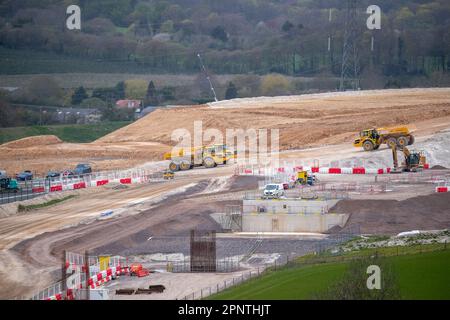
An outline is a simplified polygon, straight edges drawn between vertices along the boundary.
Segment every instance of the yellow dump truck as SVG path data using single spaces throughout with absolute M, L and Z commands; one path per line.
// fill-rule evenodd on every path
M 390 147 L 394 145 L 402 148 L 408 145 L 412 145 L 414 142 L 414 137 L 408 127 L 393 127 L 391 128 L 379 128 L 367 129 L 360 132 L 360 136 L 353 143 L 354 147 L 363 147 L 364 150 L 367 151 L 377 150 L 382 144 L 386 144 Z
M 203 166 L 209 169 L 221 164 L 226 164 L 230 160 L 236 157 L 236 153 L 229 150 L 226 145 L 212 145 L 210 146 L 194 147 L 189 149 L 181 148 L 173 152 L 165 153 L 164 156 L 164 160 L 171 160 L 169 166 L 169 170 L 173 172 L 181 170 L 189 170 L 195 167 Z

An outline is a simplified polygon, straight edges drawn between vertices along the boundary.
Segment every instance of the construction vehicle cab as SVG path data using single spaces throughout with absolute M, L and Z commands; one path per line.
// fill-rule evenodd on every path
M 298 173 L 297 171 L 297 176 L 296 183 L 300 185 L 308 185 L 312 186 L 314 184 L 315 180 L 315 179 L 314 175 L 310 174 L 306 171 L 299 171 Z
M 397 152 L 397 145 L 391 146 L 393 158 L 393 168 L 390 173 L 412 172 L 416 172 L 421 170 L 425 167 L 426 161 L 426 157 L 423 152 L 411 152 L 407 147 L 403 147 L 402 150 L 404 157 L 404 161 L 399 167 Z
M 19 189 L 18 183 L 16 179 L 6 178 L 1 178 L 0 181 L 0 190 L 3 191 L 12 191 L 16 192 L 20 190 Z

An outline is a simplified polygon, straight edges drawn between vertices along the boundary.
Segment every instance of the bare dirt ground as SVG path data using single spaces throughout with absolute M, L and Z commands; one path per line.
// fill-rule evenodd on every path
M 357 131 L 368 126 L 382 126 L 394 124 L 408 124 L 416 126 L 417 144 L 427 148 L 436 145 L 437 150 L 433 150 L 435 165 L 447 166 L 448 136 L 434 134 L 448 127 L 450 122 L 450 89 L 430 89 L 426 90 L 396 90 L 381 92 L 361 92 L 350 94 L 332 94 L 324 96 L 257 99 L 253 102 L 239 101 L 209 106 L 160 110 L 131 125 L 90 144 L 75 144 L 59 143 L 53 138 L 36 138 L 30 146 L 29 141 L 23 141 L 7 146 L 0 146 L 0 165 L 11 173 L 25 168 L 40 171 L 70 167 L 79 162 L 90 161 L 96 170 L 119 168 L 127 168 L 161 158 L 162 152 L 169 150 L 171 130 L 182 127 L 191 128 L 194 120 L 204 120 L 204 127 L 231 128 L 265 127 L 281 129 L 282 159 L 289 161 L 319 159 L 321 164 L 339 161 L 369 161 L 371 157 L 379 157 L 379 162 L 388 161 L 387 149 L 368 154 L 353 148 L 350 143 Z M 152 249 L 149 237 L 186 235 L 189 230 L 195 228 L 220 230 L 218 224 L 210 217 L 210 213 L 222 211 L 227 204 L 235 204 L 235 198 L 227 195 L 257 188 L 257 179 L 244 177 L 232 178 L 234 167 L 229 165 L 211 169 L 200 169 L 179 173 L 173 181 L 131 186 L 125 189 L 116 190 L 108 186 L 92 189 L 58 205 L 26 213 L 0 218 L 0 298 L 9 298 L 31 293 L 57 280 L 62 250 L 136 254 Z M 393 188 L 391 192 L 381 195 L 352 195 L 352 199 L 339 202 L 333 210 L 351 214 L 350 223 L 359 224 L 364 233 L 391 233 L 416 229 L 450 227 L 449 197 L 445 195 L 434 195 L 433 184 L 423 187 L 412 184 Z M 347 177 L 343 181 L 367 183 L 372 177 Z M 99 219 L 101 211 L 114 210 L 113 217 L 103 220 Z M 269 246 L 271 251 L 287 246 L 285 241 Z M 440 140 L 432 140 L 436 136 L 444 137 Z M 379 165 L 378 160 L 372 165 Z
M 101 143 L 90 143 L 86 144 L 66 143 L 48 143 L 48 137 L 42 136 L 37 138 L 33 136 L 33 143 L 30 147 L 28 141 L 31 138 L 26 138 L 0 146 L 0 160 L 2 169 L 11 174 L 20 172 L 24 170 L 31 170 L 37 175 L 44 176 L 50 170 L 60 170 L 73 169 L 79 163 L 90 163 L 94 171 L 99 171 L 130 168 L 149 161 L 153 159 L 161 159 L 163 153 L 170 150 L 169 147 L 156 142 Z M 17 147 L 21 145 L 27 145 L 27 147 Z
M 226 205 L 240 203 L 235 200 L 224 200 L 228 194 L 256 189 L 258 180 L 254 177 L 231 177 L 226 185 L 216 188 L 214 193 L 204 193 L 213 185 L 217 185 L 217 175 L 227 176 L 229 167 L 222 167 L 217 170 L 196 170 L 196 174 L 181 176 L 173 182 L 134 186 L 124 190 L 99 189 L 93 194 L 83 194 L 76 198 L 50 208 L 0 219 L 0 253 L 2 266 L 0 270 L 1 297 L 9 298 L 30 293 L 59 279 L 60 273 L 61 255 L 63 251 L 82 252 L 89 249 L 93 254 L 110 253 L 132 256 L 144 253 L 188 253 L 188 231 L 196 228 L 221 231 L 221 227 L 210 217 L 211 213 L 224 211 Z M 351 199 L 339 202 L 331 211 L 351 214 L 349 224 L 360 225 L 362 233 L 390 234 L 406 230 L 450 227 L 450 212 L 446 195 L 435 195 L 432 187 L 422 188 L 411 185 L 398 191 L 394 188 L 387 194 L 354 194 Z M 256 253 L 307 252 L 318 242 L 275 240 L 266 240 Z M 219 254 L 225 256 L 231 252 L 244 254 L 248 242 L 230 238 Z M 343 176 L 342 181 L 372 182 L 373 176 Z M 386 200 L 395 198 L 395 193 L 422 196 L 408 201 Z M 100 211 L 113 209 L 115 213 L 111 219 L 99 220 Z M 201 283 L 209 284 L 212 279 L 220 279 L 212 276 Z M 334 182 L 338 177 L 330 176 L 330 182 Z M 322 176 L 320 180 L 325 183 L 328 177 Z M 184 290 L 170 294 L 185 294 Z M 168 277 L 161 280 L 170 282 L 172 278 Z M 26 286 L 31 282 L 36 286 Z
M 347 226 L 354 225 L 360 225 L 362 233 L 371 234 L 386 234 L 393 235 L 408 230 L 436 230 L 450 228 L 450 193 L 445 193 L 441 194 L 432 194 L 410 198 L 406 200 L 372 200 L 368 199 L 360 200 L 343 200 L 330 210 L 334 212 L 342 212 L 349 213 L 350 217 L 347 222 Z
M 268 98 L 238 99 L 221 102 L 207 106 L 197 106 L 161 109 L 132 124 L 89 144 L 76 144 L 62 143 L 56 144 L 36 143 L 32 146 L 20 148 L 4 145 L 0 146 L 0 160 L 2 168 L 12 173 L 27 169 L 42 174 L 50 169 L 57 170 L 70 168 L 79 162 L 91 162 L 96 170 L 120 169 L 133 167 L 138 164 L 153 160 L 160 160 L 164 152 L 170 150 L 172 132 L 176 129 L 184 128 L 192 132 L 194 121 L 203 121 L 203 129 L 216 128 L 225 133 L 226 129 L 246 129 L 253 128 L 280 129 L 280 150 L 295 150 L 328 145 L 344 144 L 348 145 L 359 131 L 364 128 L 407 124 L 418 129 L 416 134 L 420 136 L 432 134 L 447 126 L 450 121 L 450 88 L 439 89 L 412 89 L 368 91 Z
M 31 282 L 39 286 L 39 270 L 52 270 L 57 272 L 61 257 L 62 250 L 70 250 L 77 252 L 102 248 L 101 252 L 119 252 L 143 243 L 149 236 L 186 234 L 190 230 L 201 226 L 208 229 L 221 229 L 208 215 L 217 210 L 221 211 L 220 204 L 206 201 L 200 198 L 196 200 L 184 201 L 190 194 L 201 192 L 210 184 L 205 176 L 181 178 L 166 183 L 135 186 L 125 190 L 100 190 L 90 195 L 86 195 L 46 209 L 38 210 L 25 215 L 17 215 L 1 219 L 0 228 L 0 245 L 3 267 L 0 272 L 1 291 L 0 296 L 9 298 L 30 292 L 26 285 L 27 281 L 36 276 Z M 111 209 L 120 213 L 109 219 L 99 221 L 100 211 Z M 21 276 L 19 272 L 24 269 L 14 268 L 19 263 L 24 268 L 30 266 L 29 271 Z M 49 285 L 49 275 L 41 280 Z M 211 175 L 216 176 L 211 170 L 205 170 Z M 180 188 L 180 194 L 172 192 Z

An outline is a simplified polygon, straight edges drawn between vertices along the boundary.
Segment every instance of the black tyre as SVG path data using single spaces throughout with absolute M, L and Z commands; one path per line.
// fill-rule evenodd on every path
M 414 144 L 415 140 L 414 136 L 410 135 L 409 138 L 408 146 L 409 145 L 410 145 Z
M 178 164 L 174 162 L 171 162 L 169 166 L 169 170 L 175 172 L 180 170 L 180 169 Z
M 372 142 L 368 140 L 369 141 L 365 141 L 363 144 L 363 149 L 366 151 L 370 151 L 374 150 L 375 146 L 374 146 L 373 142 Z
M 392 148 L 392 147 L 397 145 L 397 139 L 396 139 L 392 137 L 393 138 L 389 138 L 386 143 L 387 143 L 388 147 L 391 148 Z
M 212 168 L 216 166 L 216 164 L 213 158 L 209 157 L 205 157 L 207 158 L 204 158 L 203 163 L 204 167 L 207 168 Z
M 408 138 L 404 136 L 402 136 L 397 139 L 397 145 L 401 148 L 402 148 L 408 145 L 409 143 Z
M 182 161 L 180 164 L 180 170 L 184 171 L 186 170 L 190 170 L 191 168 L 191 163 L 187 161 Z

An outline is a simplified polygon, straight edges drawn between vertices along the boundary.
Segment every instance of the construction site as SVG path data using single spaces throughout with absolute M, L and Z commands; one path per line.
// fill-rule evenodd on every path
M 53 136 L 32 137 L 0 145 L 0 169 L 13 173 L 26 168 L 42 176 L 49 170 L 62 170 L 81 162 L 91 163 L 93 170 L 91 174 L 73 178 L 58 178 L 41 183 L 35 178 L 29 190 L 36 195 L 27 200 L 13 199 L 0 206 L 0 298 L 49 300 L 80 299 L 201 299 L 260 274 L 269 266 L 280 265 L 308 253 L 319 252 L 362 235 L 393 235 L 414 230 L 441 230 L 450 228 L 450 150 L 450 88 L 362 91 L 265 98 L 236 99 L 199 106 L 187 106 L 156 111 L 135 122 L 92 143 L 84 144 L 66 143 Z M 176 162 L 165 154 L 175 146 L 170 134 L 180 127 L 193 131 L 194 121 L 202 120 L 205 129 L 213 128 L 224 132 L 228 128 L 279 129 L 279 161 L 277 165 L 233 162 L 233 152 L 202 149 L 202 166 L 184 161 Z M 55 199 L 54 205 L 38 207 Z M 217 164 L 217 157 L 225 162 Z

